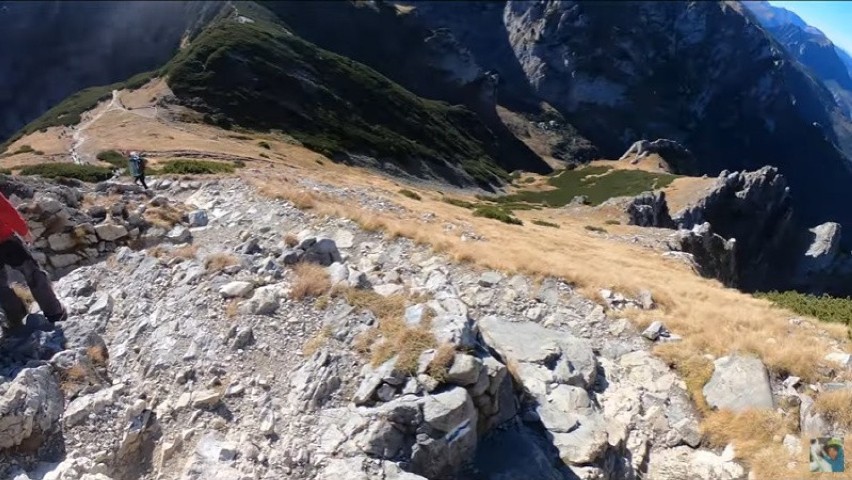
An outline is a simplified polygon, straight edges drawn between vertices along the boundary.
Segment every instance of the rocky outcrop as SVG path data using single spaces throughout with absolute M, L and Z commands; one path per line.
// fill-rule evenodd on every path
M 702 248 L 712 256 L 697 258 L 699 265 L 706 265 L 702 259 L 706 258 L 713 264 L 732 265 L 727 258 L 729 249 L 722 242 L 714 240 L 716 234 L 724 239 L 735 239 L 734 264 L 737 273 L 734 285 L 747 289 L 765 287 L 777 281 L 779 268 L 789 268 L 791 253 L 798 242 L 790 192 L 785 179 L 774 167 L 767 166 L 753 172 L 722 172 L 713 184 L 699 200 L 671 216 L 679 229 L 695 229 L 699 235 L 683 235 L 695 251 L 699 243 L 712 248 Z M 728 270 L 710 266 L 705 270 L 721 273 Z M 729 275 L 725 275 L 727 285 L 729 280 L 735 280 Z M 706 222 L 711 227 L 703 227 Z
M 660 191 L 656 192 L 645 192 L 633 198 L 628 205 L 626 210 L 629 224 L 645 227 L 674 228 L 674 223 L 669 215 L 669 211 L 664 192 Z
M 673 173 L 687 172 L 696 170 L 697 159 L 693 155 L 688 149 L 676 141 L 667 139 L 658 139 L 654 141 L 643 140 L 635 141 L 620 158 L 619 160 L 631 159 L 631 162 L 637 162 L 648 155 L 655 154 L 663 158 L 669 166 Z
M 740 285 L 740 271 L 737 260 L 737 252 L 739 245 L 736 239 L 727 239 L 713 232 L 710 224 L 706 222 L 691 229 L 682 229 L 677 232 L 677 239 L 680 251 L 690 254 L 698 272 L 702 276 L 717 279 L 727 286 L 735 287 Z
M 161 224 L 156 225 L 146 218 L 146 210 L 164 211 L 180 220 L 182 213 L 170 204 L 169 200 L 163 197 L 154 198 L 139 187 L 119 184 L 103 183 L 96 185 L 94 190 L 84 195 L 83 185 L 72 182 L 67 186 L 47 183 L 36 180 L 5 177 L 0 180 L 0 189 L 18 208 L 27 221 L 35 240 L 34 245 L 37 259 L 50 271 L 59 274 L 65 273 L 77 266 L 92 262 L 116 250 L 119 246 L 132 244 L 151 246 L 163 240 L 186 242 L 188 230 Z

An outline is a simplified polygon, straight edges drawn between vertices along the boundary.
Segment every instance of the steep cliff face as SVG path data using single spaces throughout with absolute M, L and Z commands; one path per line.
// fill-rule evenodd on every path
M 505 167 L 510 170 L 520 169 L 546 174 L 550 169 L 528 148 L 511 133 L 499 118 L 496 109 L 501 80 L 500 73 L 482 68 L 473 54 L 458 41 L 447 28 L 430 29 L 421 22 L 414 10 L 384 2 L 335 2 L 293 1 L 289 2 L 258 2 L 273 13 L 295 33 L 323 48 L 365 64 L 419 96 L 465 106 L 474 112 L 495 135 L 496 143 L 492 154 L 503 158 Z
M 84 88 L 122 81 L 137 73 L 157 68 L 173 56 L 183 37 L 204 24 L 219 8 L 221 2 L 191 1 L 161 2 L 148 1 L 120 2 L 76 2 L 47 1 L 43 2 L 0 2 L 0 44 L 9 47 L 0 50 L 0 142 L 67 96 Z
M 727 239 L 736 238 L 735 262 L 737 274 L 736 286 L 750 290 L 771 288 L 780 285 L 776 282 L 778 273 L 795 268 L 794 253 L 799 241 L 790 192 L 785 178 L 773 167 L 765 167 L 753 172 L 722 172 L 715 183 L 701 200 L 671 215 L 678 228 L 692 230 L 709 222 L 713 232 Z
M 807 68 L 832 92 L 835 100 L 847 117 L 852 118 L 852 73 L 843 58 L 844 53 L 821 31 L 809 25 L 793 13 L 783 8 L 771 6 L 768 2 L 743 2 L 767 31 L 783 46 L 790 55 Z
M 700 160 L 692 173 L 717 175 L 722 170 L 752 170 L 774 164 L 789 180 L 799 210 L 809 225 L 829 220 L 852 223 L 852 213 L 840 206 L 850 197 L 846 187 L 852 179 L 848 161 L 852 148 L 850 127 L 829 90 L 813 77 L 771 38 L 738 3 L 710 2 L 608 2 L 556 1 L 516 2 L 503 3 L 503 19 L 494 18 L 498 4 L 453 6 L 440 2 L 417 3 L 417 11 L 434 27 L 446 26 L 485 68 L 513 73 L 505 88 L 531 89 L 536 97 L 553 105 L 608 157 L 616 158 L 636 139 L 669 138 L 685 145 Z

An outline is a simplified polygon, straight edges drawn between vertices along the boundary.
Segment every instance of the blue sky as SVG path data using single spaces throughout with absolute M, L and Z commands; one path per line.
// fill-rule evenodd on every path
M 771 5 L 784 8 L 797 14 L 810 25 L 819 29 L 824 33 L 837 45 L 852 53 L 852 1 L 769 1 Z

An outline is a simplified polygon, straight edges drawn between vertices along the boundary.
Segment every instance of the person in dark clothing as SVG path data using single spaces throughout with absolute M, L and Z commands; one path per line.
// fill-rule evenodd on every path
M 145 181 L 145 175 L 146 159 L 139 153 L 134 151 L 129 154 L 129 172 L 134 178 L 134 183 L 142 185 L 147 191 L 149 189 Z
M 67 312 L 56 296 L 47 273 L 40 267 L 27 246 L 33 239 L 26 221 L 4 195 L 0 194 L 0 304 L 7 321 L 12 328 L 20 326 L 27 313 L 27 307 L 10 286 L 6 270 L 7 266 L 19 271 L 23 275 L 33 297 L 40 307 L 48 321 L 52 323 L 60 322 L 67 319 Z

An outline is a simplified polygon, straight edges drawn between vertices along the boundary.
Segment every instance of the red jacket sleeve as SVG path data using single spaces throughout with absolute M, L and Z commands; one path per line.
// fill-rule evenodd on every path
M 0 220 L 16 233 L 21 236 L 26 236 L 29 232 L 29 228 L 26 221 L 17 210 L 4 195 L 0 194 Z

